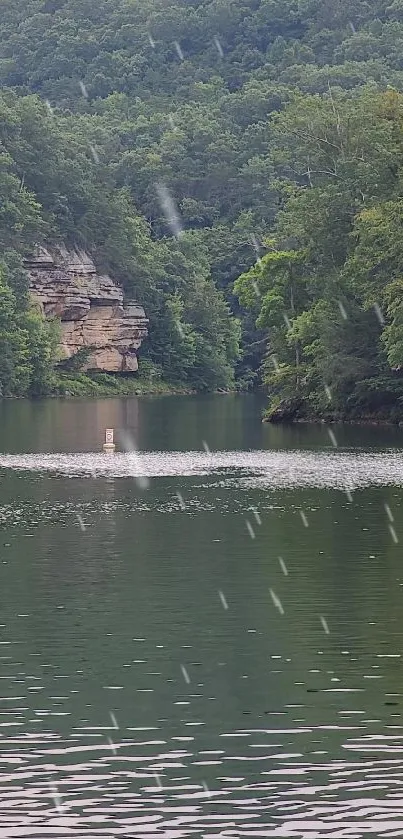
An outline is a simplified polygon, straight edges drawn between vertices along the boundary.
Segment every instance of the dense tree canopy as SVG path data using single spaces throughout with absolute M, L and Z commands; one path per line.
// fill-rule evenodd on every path
M 379 92 L 366 88 L 353 101 L 343 93 L 329 93 L 323 97 L 304 97 L 302 109 L 299 97 L 273 121 L 273 142 L 271 153 L 282 164 L 284 189 L 288 182 L 288 193 L 276 223 L 276 238 L 267 243 L 268 252 L 257 265 L 239 277 L 234 286 L 242 303 L 256 312 L 258 325 L 269 330 L 270 348 L 265 367 L 265 377 L 271 392 L 271 408 L 274 413 L 284 402 L 290 414 L 315 415 L 335 411 L 340 414 L 363 415 L 393 408 L 398 417 L 403 391 L 400 369 L 403 365 L 402 268 L 402 229 L 403 97 L 394 91 Z
M 3 350 L 3 392 L 42 392 L 51 387 L 52 328 L 32 319 L 19 258 L 37 242 L 62 240 L 89 248 L 100 266 L 110 271 L 148 310 L 151 337 L 143 352 L 166 379 L 205 389 L 257 383 L 261 374 L 268 388 L 272 410 L 281 405 L 302 415 L 399 413 L 403 389 L 402 219 L 403 105 L 403 2 L 394 0 L 137 0 L 3 0 L 0 28 L 0 240 L 3 323 L 1 340 L 7 342 L 8 317 L 29 319 L 18 327 L 38 344 L 42 373 L 33 371 L 27 337 Z M 30 374 L 7 373 L 7 358 L 13 359 L 14 371 L 27 365 Z

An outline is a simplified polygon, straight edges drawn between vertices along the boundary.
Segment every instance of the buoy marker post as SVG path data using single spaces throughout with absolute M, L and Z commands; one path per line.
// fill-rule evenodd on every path
M 116 447 L 114 441 L 114 428 L 106 428 L 105 431 L 105 440 L 103 444 L 103 453 L 114 453 Z

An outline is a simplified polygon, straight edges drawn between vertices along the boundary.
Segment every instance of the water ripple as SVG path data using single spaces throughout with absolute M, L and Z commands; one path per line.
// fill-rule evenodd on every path
M 166 610 L 152 651 L 145 626 L 135 622 L 136 604 L 126 575 L 113 559 L 113 573 L 122 575 L 115 590 L 115 577 L 111 573 L 99 598 L 99 612 L 106 610 L 109 597 L 115 611 L 130 612 L 120 638 L 108 644 L 110 625 L 98 640 L 98 611 L 92 612 L 93 629 L 102 650 L 102 681 L 77 669 L 84 631 L 92 627 L 82 619 L 90 604 L 89 587 L 68 607 L 74 614 L 74 631 L 65 638 L 64 609 L 57 598 L 57 619 L 46 625 L 47 604 L 41 589 L 49 583 L 45 573 L 36 574 L 42 597 L 24 604 L 17 573 L 4 579 L 14 581 L 18 607 L 10 620 L 13 632 L 1 635 L 2 665 L 0 699 L 0 838 L 17 837 L 96 839 L 156 839 L 276 837 L 302 839 L 350 839 L 403 836 L 403 726 L 396 706 L 400 698 L 388 667 L 400 668 L 400 641 L 382 637 L 373 653 L 357 661 L 356 637 L 343 642 L 325 634 L 330 661 L 319 670 L 310 659 L 305 673 L 297 662 L 283 694 L 279 685 L 290 662 L 271 626 L 257 679 L 265 685 L 264 706 L 242 704 L 247 694 L 250 655 L 233 643 L 236 653 L 231 662 L 225 659 L 224 623 L 214 626 L 206 608 L 205 647 L 197 650 L 192 634 L 180 636 L 180 657 L 189 649 L 185 672 L 194 675 L 193 664 L 205 667 L 199 683 L 185 680 L 174 684 L 170 663 L 176 635 L 167 629 L 169 575 L 175 572 L 176 552 L 164 556 L 168 538 L 164 516 L 162 535 L 164 563 L 156 569 L 141 558 L 141 576 L 134 578 L 148 609 L 159 589 L 145 589 L 146 572 L 162 582 L 161 602 Z M 353 487 L 403 485 L 403 451 L 332 451 L 142 452 L 140 456 L 91 454 L 0 455 L 0 468 L 73 477 L 149 477 L 212 476 L 216 486 L 228 488 Z M 53 496 L 12 502 L 7 496 L 0 510 L 1 526 L 59 523 L 72 527 L 76 543 L 97 534 L 94 522 L 116 508 L 124 513 L 155 511 L 183 513 L 175 498 L 172 480 L 172 496 L 107 500 L 70 496 L 58 501 Z M 238 626 L 245 615 L 245 637 L 254 645 L 266 629 L 246 600 L 233 621 Z M 245 510 L 245 491 L 221 500 L 220 512 Z M 209 639 L 217 631 L 222 679 L 215 682 Z M 358 580 L 365 593 L 358 621 L 365 621 L 373 605 L 367 576 Z M 275 615 L 279 621 L 294 621 L 292 631 L 298 640 L 300 602 L 309 590 L 297 589 L 295 618 Z M 221 608 L 218 575 L 213 598 L 223 622 L 236 613 L 229 595 L 227 609 Z M 93 571 L 107 577 L 111 565 L 101 567 L 103 545 L 95 540 Z M 120 671 L 113 667 L 126 635 L 134 646 Z M 55 655 L 36 676 L 32 674 L 30 656 L 44 657 L 44 650 Z M 218 500 L 214 497 L 185 501 L 195 511 L 214 509 Z M 269 592 L 273 565 L 281 573 L 276 551 L 272 564 L 265 563 L 264 585 Z M 72 565 L 60 563 L 61 572 L 55 583 L 59 599 L 64 573 L 68 580 Z M 32 631 L 39 635 L 31 653 L 29 631 L 19 639 L 33 612 Z M 179 595 L 170 604 L 180 633 L 185 631 L 178 613 Z M 228 585 L 246 559 L 243 548 L 238 564 L 232 561 Z M 42 536 L 53 529 L 42 527 L 37 540 L 42 569 Z M 53 648 L 52 627 L 59 630 L 58 647 Z M 212 699 L 219 710 L 213 716 L 207 705 Z M 55 562 L 48 576 L 52 581 L 59 569 Z M 262 509 L 273 509 L 262 492 Z M 290 588 L 295 573 L 281 579 Z M 343 673 L 338 671 L 338 651 L 343 657 Z M 79 528 L 76 519 L 77 509 L 84 515 Z M 207 563 L 198 579 L 205 584 Z M 265 682 L 268 673 L 276 674 L 272 683 Z M 227 714 L 228 695 L 235 700 Z M 341 687 L 328 686 L 341 678 Z M 253 569 L 249 561 L 245 582 Z
M 313 763 L 306 760 L 302 750 L 264 755 L 256 758 L 248 754 L 249 740 L 244 741 L 242 754 L 227 751 L 214 763 L 224 771 L 217 770 L 216 787 L 209 789 L 203 780 L 193 780 L 200 764 L 197 751 L 158 751 L 157 742 L 145 744 L 156 746 L 153 755 L 141 753 L 141 743 L 130 738 L 115 742 L 117 754 L 112 753 L 107 743 L 92 747 L 94 756 L 82 760 L 89 747 L 67 747 L 62 741 L 58 750 L 51 746 L 44 750 L 30 749 L 11 773 L 3 772 L 0 783 L 0 833 L 1 837 L 68 836 L 85 838 L 126 836 L 141 839 L 152 836 L 173 839 L 198 835 L 217 838 L 227 836 L 294 837 L 298 838 L 331 837 L 401 836 L 403 831 L 402 776 L 400 760 L 381 756 L 389 753 L 389 738 L 377 735 L 382 753 L 375 762 L 367 758 L 364 749 L 367 737 L 356 737 L 355 748 L 364 752 L 359 764 L 340 759 L 326 760 L 327 755 Z M 312 735 L 312 729 L 223 731 L 225 739 L 244 733 L 251 741 L 259 734 L 276 739 L 282 734 L 293 739 Z M 233 772 L 239 760 L 245 767 L 245 775 Z M 122 746 L 138 754 L 122 757 L 120 750 Z M 2 748 L 12 750 L 15 742 L 5 740 Z M 349 745 L 343 739 L 343 729 L 339 729 L 340 746 Z M 67 757 L 73 752 L 77 754 L 78 763 Z M 162 774 L 156 775 L 156 766 L 162 766 Z
M 34 472 L 49 472 L 68 476 L 139 477 L 198 476 L 235 471 L 252 478 L 255 485 L 279 487 L 330 487 L 351 488 L 375 485 L 392 485 L 401 486 L 403 482 L 403 450 L 359 451 L 355 450 L 325 451 L 220 451 L 208 453 L 196 451 L 180 452 L 165 452 L 117 453 L 110 455 L 91 453 L 55 454 L 0 454 L 0 468 Z

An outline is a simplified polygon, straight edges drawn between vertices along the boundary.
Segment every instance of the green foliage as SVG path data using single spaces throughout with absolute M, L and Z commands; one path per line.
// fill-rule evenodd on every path
M 184 394 L 193 392 L 181 384 L 169 384 L 163 381 L 156 368 L 152 367 L 147 360 L 144 365 L 145 371 L 137 376 L 112 375 L 105 373 L 69 373 L 57 371 L 54 376 L 53 393 L 67 397 L 93 397 L 126 396 L 147 394 L 163 396 L 174 393 Z
M 0 263 L 0 394 L 4 396 L 28 394 L 34 396 L 46 395 L 52 388 L 52 359 L 55 348 L 55 334 L 51 323 L 44 321 L 32 308 L 25 306 L 21 309 L 13 291 L 7 283 L 7 273 Z
M 59 371 L 64 371 L 68 373 L 80 372 L 83 368 L 88 360 L 92 352 L 92 347 L 81 347 L 74 355 L 69 358 L 59 361 L 58 367 Z
M 303 416 L 356 416 L 360 414 L 382 413 L 383 407 L 396 418 L 402 406 L 401 382 L 396 377 L 403 366 L 403 248 L 402 244 L 403 98 L 393 90 L 382 94 L 365 89 L 354 101 L 342 94 L 329 91 L 326 97 L 298 97 L 274 121 L 272 157 L 282 172 L 280 184 L 285 199 L 277 220 L 277 241 L 292 243 L 292 250 L 273 249 L 236 281 L 235 290 L 241 302 L 256 314 L 257 325 L 267 329 L 270 347 L 263 374 L 270 395 L 272 411 L 294 399 L 298 399 L 298 413 Z
M 213 389 L 255 385 L 263 378 L 273 405 L 296 405 L 301 415 L 347 415 L 379 409 L 382 400 L 397 412 L 401 403 L 399 371 L 403 364 L 403 314 L 401 300 L 403 276 L 403 136 L 402 3 L 378 0 L 207 0 L 203 2 L 140 0 L 134 9 L 131 0 L 68 0 L 46 3 L 41 0 L 3 1 L 0 23 L 0 323 L 1 337 L 0 376 L 4 393 L 45 392 L 52 387 L 54 344 L 48 328 L 30 311 L 23 257 L 37 243 L 61 240 L 90 249 L 100 269 L 112 273 L 129 295 L 146 305 L 151 337 L 142 350 L 146 366 L 161 373 L 160 382 L 180 382 L 191 389 Z M 77 375 L 77 387 L 106 387 L 105 383 Z
M 140 300 L 146 306 L 151 322 L 150 360 L 162 367 L 164 380 L 180 382 L 197 389 L 232 386 L 234 365 L 239 353 L 239 328 L 210 274 L 210 260 L 206 243 L 195 234 L 187 234 L 180 240 L 173 237 L 152 238 L 150 225 L 136 208 L 130 188 L 121 182 L 119 167 L 111 159 L 108 166 L 91 159 L 93 129 L 85 117 L 79 122 L 68 114 L 51 114 L 35 96 L 19 97 L 7 90 L 0 98 L 0 109 L 3 113 L 2 141 L 10 160 L 10 173 L 3 185 L 0 177 L 0 196 L 10 196 L 8 216 L 2 228 L 0 210 L 0 242 L 3 246 L 0 264 L 7 287 L 15 293 L 16 306 L 21 313 L 29 309 L 28 281 L 22 258 L 38 243 L 59 240 L 85 247 L 93 253 L 100 270 L 109 271 L 124 287 L 130 297 Z M 11 341 L 3 349 L 4 393 L 30 393 L 38 395 L 51 389 L 52 377 L 46 367 L 52 368 L 52 361 L 43 347 L 43 360 L 39 361 L 39 349 L 32 344 L 35 332 L 31 318 L 27 323 L 30 340 L 28 354 L 32 368 L 36 371 L 32 383 L 28 374 L 24 377 L 12 372 L 14 356 L 20 353 Z M 113 146 L 112 134 L 99 126 L 100 142 Z M 41 347 L 47 327 L 38 322 L 36 339 Z M 84 361 L 79 355 L 66 366 L 78 371 Z M 14 219 L 18 220 L 19 242 L 16 242 Z

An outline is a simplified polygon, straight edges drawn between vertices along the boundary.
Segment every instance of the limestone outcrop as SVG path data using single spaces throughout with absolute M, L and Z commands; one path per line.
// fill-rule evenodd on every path
M 60 247 L 49 250 L 41 248 L 25 263 L 29 274 L 31 295 L 45 317 L 56 317 L 60 320 L 61 332 L 60 359 L 69 359 L 83 348 L 87 348 L 88 354 L 81 369 L 111 372 L 135 372 L 138 368 L 137 351 L 147 334 L 147 320 L 143 308 L 136 303 L 124 301 L 123 290 L 109 276 L 98 273 L 91 257 L 83 251 Z

